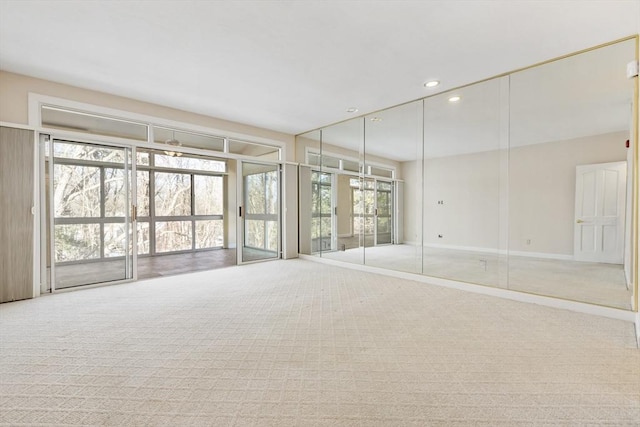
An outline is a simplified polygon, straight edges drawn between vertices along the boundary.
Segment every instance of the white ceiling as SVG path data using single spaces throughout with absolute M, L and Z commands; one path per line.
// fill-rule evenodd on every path
M 443 81 L 438 92 L 636 33 L 640 31 L 640 0 L 530 1 L 211 1 L 0 1 L 0 68 L 6 70 L 294 134 L 349 118 L 346 107 L 357 106 L 362 114 L 435 93 L 422 87 L 424 81 L 434 78 Z

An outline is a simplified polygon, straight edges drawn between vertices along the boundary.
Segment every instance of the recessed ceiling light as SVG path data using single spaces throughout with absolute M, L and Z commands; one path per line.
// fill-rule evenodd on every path
M 370 120 L 373 122 L 381 122 L 383 119 L 380 117 L 372 117 Z
M 431 80 L 433 81 L 426 81 L 428 82 L 424 83 L 424 87 L 428 88 L 432 88 L 437 86 L 441 83 L 440 82 L 436 80 Z
M 350 113 L 354 113 L 358 111 L 358 108 L 354 107 L 350 107 L 346 109 L 346 112 Z
M 449 97 L 448 101 L 451 102 L 456 102 L 460 101 L 461 97 L 457 95 L 456 95 Z

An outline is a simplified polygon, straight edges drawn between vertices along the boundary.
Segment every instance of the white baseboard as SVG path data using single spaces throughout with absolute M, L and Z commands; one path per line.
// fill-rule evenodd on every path
M 489 253 L 497 255 L 506 255 L 526 257 L 546 259 L 564 260 L 571 261 L 575 259 L 572 255 L 549 253 L 545 253 L 522 251 L 517 251 L 501 249 L 479 247 L 463 246 L 428 243 L 423 246 L 427 247 L 445 249 L 458 250 L 483 253 Z
M 357 264 L 343 262 L 330 259 L 300 254 L 299 258 L 320 263 L 372 273 L 425 283 L 475 293 L 492 296 L 522 302 L 529 303 L 609 318 L 636 323 L 636 332 L 640 330 L 640 319 L 639 314 L 631 311 L 554 298 L 538 295 L 474 284 L 404 272 L 397 271 Z
M 549 253 L 528 252 L 524 251 L 508 251 L 509 255 L 537 258 L 573 261 L 574 257 L 572 255 Z
M 508 254 L 506 250 L 500 250 L 496 248 L 473 247 L 469 246 L 463 246 L 442 244 L 432 243 L 425 243 L 424 246 L 431 248 L 444 249 L 457 250 L 475 252 L 486 253 L 490 253 L 498 255 L 500 254 L 504 255 Z

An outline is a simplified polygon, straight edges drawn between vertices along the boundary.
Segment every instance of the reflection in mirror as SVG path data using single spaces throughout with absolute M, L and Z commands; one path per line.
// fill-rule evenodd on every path
M 631 176 L 633 154 L 626 147 L 632 124 L 633 81 L 625 78 L 625 65 L 636 58 L 636 40 L 632 39 L 515 73 L 510 78 L 510 159 L 509 206 L 510 218 L 509 241 L 509 287 L 515 290 L 626 309 L 632 309 L 631 244 Z
M 422 213 L 420 200 L 422 191 L 422 118 L 423 110 L 422 101 L 415 101 L 373 114 L 365 117 L 365 179 L 362 184 L 362 216 L 361 225 L 364 236 L 363 243 L 365 247 L 365 263 L 372 266 L 415 273 L 422 273 L 421 217 Z M 413 197 L 403 197 L 405 192 Z
M 425 275 L 503 288 L 507 287 L 506 231 L 507 135 L 508 105 L 508 77 L 502 77 L 469 86 L 453 91 L 424 99 L 424 234 L 423 271 Z
M 359 173 L 362 168 L 359 156 L 364 139 L 363 118 L 357 118 L 322 129 L 321 138 L 320 167 L 316 176 L 318 194 L 316 212 L 320 240 L 319 253 L 324 257 L 355 263 L 363 263 L 363 252 L 360 247 L 364 237 L 361 225 L 362 220 Z
M 321 131 L 317 130 L 296 136 L 297 151 L 297 160 L 300 164 L 299 171 L 298 201 L 299 209 L 299 253 L 308 255 L 320 253 L 315 251 L 317 251 L 318 244 L 317 240 L 320 234 L 319 228 L 312 227 L 313 214 L 312 210 L 315 206 L 313 203 L 313 194 L 312 174 L 320 173 L 320 145 Z

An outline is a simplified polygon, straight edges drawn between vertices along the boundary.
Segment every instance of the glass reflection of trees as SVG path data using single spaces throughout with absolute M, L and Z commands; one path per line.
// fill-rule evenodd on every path
M 245 234 L 244 238 L 246 247 L 266 250 L 271 251 L 278 251 L 278 170 L 271 171 L 252 173 L 245 176 L 245 193 L 246 203 Z
M 139 225 L 149 221 L 148 225 L 138 228 L 138 253 L 163 253 L 224 247 L 223 213 L 224 197 L 224 179 L 221 173 L 226 171 L 225 161 L 186 156 L 174 157 L 158 153 L 149 152 L 147 157 L 138 158 L 144 163 L 138 165 L 138 175 L 143 174 L 142 180 L 138 179 L 138 217 Z M 149 196 L 152 187 L 154 196 Z
M 317 252 L 321 250 L 332 250 L 332 174 L 323 172 L 312 171 L 311 176 L 311 184 L 312 188 L 311 195 L 312 199 L 311 210 L 311 228 L 312 252 Z

